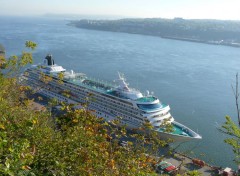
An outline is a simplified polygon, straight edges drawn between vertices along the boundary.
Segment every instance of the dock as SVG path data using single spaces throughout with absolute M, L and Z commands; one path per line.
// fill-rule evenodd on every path
M 190 157 L 180 153 L 175 152 L 173 157 L 166 157 L 164 160 L 168 162 L 173 164 L 174 165 L 179 168 L 179 173 L 182 174 L 183 174 L 188 171 L 192 171 L 195 170 L 202 174 L 202 175 L 207 176 L 211 176 L 216 175 L 217 171 L 217 167 L 211 166 L 207 164 L 206 164 L 203 166 L 202 167 L 192 163 L 193 158 Z

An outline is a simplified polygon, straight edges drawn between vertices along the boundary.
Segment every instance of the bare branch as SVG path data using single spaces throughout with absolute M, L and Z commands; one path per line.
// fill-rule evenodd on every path
M 240 114 L 238 100 L 239 96 L 238 87 L 238 72 L 236 75 L 236 81 L 235 90 L 232 84 L 231 86 L 234 94 L 235 100 L 237 111 L 238 124 L 240 128 Z
M 216 129 L 220 132 L 228 135 L 236 138 L 240 138 L 238 136 L 233 133 L 230 133 L 220 128 L 218 128 Z

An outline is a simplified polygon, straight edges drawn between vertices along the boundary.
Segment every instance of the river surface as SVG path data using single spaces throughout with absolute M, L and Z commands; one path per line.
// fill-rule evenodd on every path
M 23 45 L 27 39 L 38 43 L 38 47 L 34 53 L 34 63 L 40 63 L 47 53 L 51 53 L 55 59 L 55 62 L 63 66 L 68 69 L 85 73 L 91 77 L 95 77 L 104 80 L 109 81 L 117 79 L 117 71 L 124 73 L 130 86 L 145 92 L 149 90 L 163 102 L 169 104 L 171 108 L 171 113 L 176 120 L 188 126 L 202 135 L 203 139 L 199 141 L 185 143 L 180 146 L 179 150 L 191 155 L 205 160 L 205 161 L 214 165 L 235 167 L 233 161 L 233 155 L 231 149 L 223 142 L 226 137 L 217 130 L 217 127 L 223 123 L 227 114 L 236 118 L 236 112 L 234 98 L 230 85 L 235 83 L 235 74 L 240 70 L 240 48 L 202 44 L 175 40 L 163 39 L 156 37 L 130 34 L 98 31 L 81 29 L 66 25 L 69 22 L 65 20 L 42 18 L 32 18 L 0 17 L 0 43 L 4 45 L 7 51 L 7 56 L 15 55 L 20 55 L 22 51 L 26 50 Z

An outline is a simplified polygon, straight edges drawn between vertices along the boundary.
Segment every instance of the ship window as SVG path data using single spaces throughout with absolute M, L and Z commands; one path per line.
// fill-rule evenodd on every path
M 145 111 L 150 110 L 154 110 L 162 107 L 163 106 L 159 103 L 155 104 L 138 104 L 137 106 L 142 110 L 147 110 Z

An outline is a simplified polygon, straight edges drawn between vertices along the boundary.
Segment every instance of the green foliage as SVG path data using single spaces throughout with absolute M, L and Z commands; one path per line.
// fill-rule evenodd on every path
M 30 41 L 26 41 L 25 44 L 25 45 L 27 48 L 31 48 L 33 51 L 37 46 L 38 45 L 34 42 Z
M 188 172 L 183 175 L 185 176 L 201 176 L 202 175 L 199 171 L 195 170 L 191 171 L 188 171 Z
M 6 68 L 5 67 L 6 60 L 3 54 L 2 56 L 0 53 L 0 69 Z
M 32 107 L 32 101 L 27 98 L 25 93 L 29 91 L 29 87 L 18 84 L 17 78 L 13 75 L 27 64 L 32 62 L 32 54 L 24 52 L 21 57 L 13 56 L 7 60 L 7 65 L 8 71 L 12 76 L 5 74 L 0 74 L 0 175 L 156 175 L 153 166 L 160 159 L 153 157 L 161 147 L 167 144 L 160 140 L 156 132 L 148 132 L 143 134 L 127 133 L 125 126 L 117 127 L 119 121 L 115 120 L 110 123 L 104 121 L 100 118 L 96 118 L 88 108 L 75 110 L 72 105 L 61 103 L 65 114 L 54 118 L 51 117 L 49 112 L 35 112 Z M 122 136 L 134 139 L 137 142 L 127 142 L 127 146 L 122 146 L 118 144 Z M 28 41 L 25 45 L 33 49 L 37 46 L 33 43 Z M 42 81 L 47 83 L 51 81 L 51 77 L 46 77 L 42 75 Z M 54 106 L 58 102 L 54 99 L 49 102 L 49 106 Z
M 232 147 L 232 149 L 235 155 L 235 159 L 234 160 L 236 164 L 240 164 L 240 130 L 239 126 L 235 124 L 229 116 L 226 116 L 226 121 L 222 126 L 222 131 L 226 134 L 230 136 L 232 138 L 228 138 L 223 141 L 228 144 Z
M 162 128 L 164 128 L 164 132 L 169 133 L 173 132 L 174 130 L 173 126 L 170 122 L 170 118 L 166 119 L 164 119 L 162 124 L 161 125 Z

